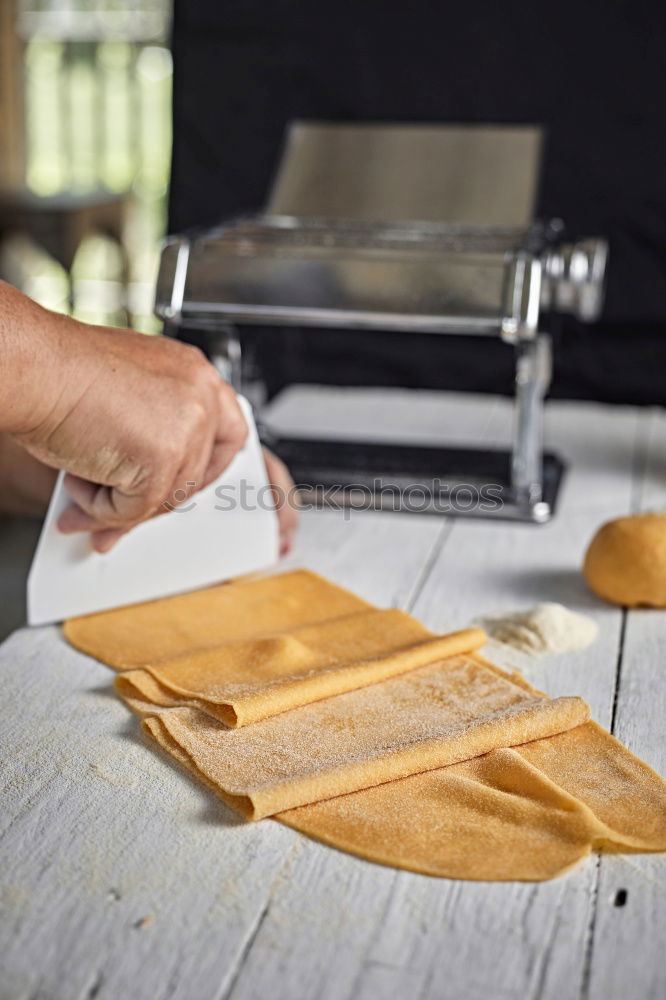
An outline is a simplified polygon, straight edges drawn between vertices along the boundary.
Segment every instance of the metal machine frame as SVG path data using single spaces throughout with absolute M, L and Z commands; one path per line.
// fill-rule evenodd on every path
M 556 220 L 545 224 L 532 221 L 541 150 L 540 130 L 468 127 L 336 126 L 296 124 L 292 129 L 266 214 L 235 220 L 204 233 L 170 238 L 163 248 L 155 308 L 173 334 L 181 325 L 205 331 L 212 360 L 235 387 L 240 388 L 241 343 L 237 328 L 244 323 L 375 329 L 498 336 L 514 346 L 516 359 L 514 435 L 501 504 L 494 510 L 470 510 L 465 513 L 543 522 L 552 516 L 563 464 L 554 456 L 542 454 L 543 400 L 551 379 L 551 337 L 541 329 L 542 311 L 569 312 L 584 321 L 595 321 L 601 311 L 607 250 L 604 240 L 593 238 L 570 243 L 562 242 L 563 225 Z M 437 464 L 450 449 L 419 449 L 421 475 L 448 475 Z M 440 174 L 444 175 L 433 194 L 427 183 Z M 461 477 L 454 467 L 445 490 Z M 422 183 L 405 193 L 410 177 Z M 340 483 L 343 502 L 355 505 Z M 441 510 L 433 495 L 429 510 Z

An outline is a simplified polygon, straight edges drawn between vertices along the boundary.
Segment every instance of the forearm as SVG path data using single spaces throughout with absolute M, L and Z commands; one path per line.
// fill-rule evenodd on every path
M 46 418 L 58 399 L 66 374 L 68 353 L 66 341 L 75 339 L 81 325 L 69 318 L 44 309 L 10 285 L 0 282 L 0 430 L 18 434 L 28 433 Z

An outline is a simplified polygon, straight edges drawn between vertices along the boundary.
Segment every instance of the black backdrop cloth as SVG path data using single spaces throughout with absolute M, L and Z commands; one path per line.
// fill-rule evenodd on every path
M 565 219 L 568 235 L 605 235 L 611 247 L 606 306 L 600 323 L 588 328 L 567 317 L 553 323 L 557 357 L 551 396 L 666 404 L 666 5 L 660 0 L 562 0 L 558 3 L 530 0 L 336 0 L 174 0 L 174 145 L 170 211 L 171 232 L 209 224 L 262 207 L 279 157 L 285 128 L 290 120 L 515 123 L 542 124 L 548 132 L 538 215 Z M 498 341 L 430 335 L 262 329 L 246 331 L 245 339 L 274 391 L 292 381 L 419 386 L 511 392 L 513 351 Z

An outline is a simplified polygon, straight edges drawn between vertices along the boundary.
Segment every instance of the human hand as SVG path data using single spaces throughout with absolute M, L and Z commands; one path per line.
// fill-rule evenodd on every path
M 126 530 L 161 511 L 163 501 L 177 492 L 186 498 L 219 477 L 246 440 L 247 427 L 233 390 L 197 349 L 167 338 L 151 337 L 125 330 L 87 326 L 62 317 L 60 323 L 52 322 L 49 337 L 42 341 L 37 370 L 42 373 L 41 391 L 11 429 L 15 440 L 42 464 L 67 470 L 66 486 L 75 503 L 62 514 L 57 526 L 65 533 L 90 532 L 93 546 L 99 552 L 108 551 Z
M 0 433 L 0 514 L 24 514 L 30 516 L 41 516 L 45 514 L 56 479 L 57 472 L 36 459 L 8 435 Z M 273 493 L 279 525 L 280 543 L 280 556 L 287 555 L 293 547 L 295 535 L 298 528 L 300 502 L 291 476 L 285 464 L 265 447 L 263 451 L 269 483 L 273 489 Z

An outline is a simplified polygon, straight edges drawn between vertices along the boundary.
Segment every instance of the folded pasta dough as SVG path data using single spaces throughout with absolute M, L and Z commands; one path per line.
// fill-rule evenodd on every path
M 136 710 L 144 710 L 148 704 L 170 707 L 183 704 L 198 708 L 231 727 L 242 726 L 308 703 L 374 683 L 447 657 L 479 648 L 485 641 L 485 635 L 480 629 L 470 629 L 444 636 L 435 636 L 402 610 L 372 610 L 239 643 L 204 649 L 137 670 L 126 671 L 116 678 L 115 689 Z
M 436 662 L 371 686 L 326 699 L 238 729 L 230 729 L 197 709 L 188 707 L 160 709 L 145 703 L 140 709 L 148 713 L 142 725 L 162 745 L 212 785 L 226 802 L 249 819 L 257 819 L 308 803 L 315 802 L 485 754 L 498 747 L 506 747 L 558 733 L 587 721 L 588 708 L 580 698 L 549 698 L 516 683 L 512 677 L 477 656 L 459 656 Z
M 378 610 L 356 596 L 310 572 L 301 570 L 277 576 L 239 581 L 183 595 L 70 620 L 64 626 L 66 637 L 76 646 L 120 670 L 116 690 L 138 711 L 148 703 L 165 707 L 180 705 L 197 707 L 232 727 L 254 722 L 292 708 L 376 682 L 451 655 L 476 650 L 486 641 L 482 630 L 473 628 L 438 637 L 402 610 Z
M 198 649 L 251 640 L 304 625 L 372 609 L 372 605 L 346 590 L 309 571 L 296 570 L 281 575 L 237 580 L 185 594 L 71 619 L 63 624 L 64 635 L 72 645 L 120 671 L 193 652 Z
M 541 881 L 562 874 L 594 850 L 631 852 L 666 851 L 666 782 L 597 724 L 590 722 L 562 733 L 512 748 L 497 749 L 481 757 L 281 813 L 274 818 L 324 843 L 373 861 L 435 876 L 476 880 L 506 880 Z
M 368 859 L 435 875 L 473 879 L 544 879 L 562 873 L 592 850 L 666 850 L 666 783 L 589 718 L 586 705 L 578 698 L 551 699 L 532 689 L 519 675 L 508 675 L 473 652 L 485 638 L 477 629 L 436 637 L 403 612 L 381 611 L 310 572 L 297 571 L 280 576 L 238 581 L 189 594 L 66 622 L 65 635 L 74 645 L 122 671 L 115 683 L 128 704 L 144 717 L 143 726 L 170 753 L 248 819 L 269 815 L 315 838 Z

